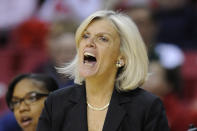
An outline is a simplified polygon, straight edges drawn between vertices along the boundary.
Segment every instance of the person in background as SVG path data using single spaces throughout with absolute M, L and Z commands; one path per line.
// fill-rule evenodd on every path
M 149 76 L 142 88 L 160 97 L 163 101 L 171 131 L 185 131 L 188 127 L 189 123 L 187 119 L 190 117 L 188 112 L 185 107 L 187 107 L 183 102 L 183 86 L 181 70 L 184 60 L 184 56 L 183 52 L 179 47 L 174 44 L 170 43 L 158 43 L 156 39 L 157 34 L 158 30 L 158 26 L 151 9 L 145 6 L 126 7 L 126 12 L 133 20 L 137 25 L 142 36 L 146 44 L 148 49 L 149 59 L 150 63 L 149 64 Z M 180 116 L 179 118 L 180 114 L 185 114 Z
M 74 37 L 74 32 L 76 28 L 76 24 L 74 21 L 70 20 L 63 20 L 59 19 L 61 20 L 57 20 L 52 23 L 51 24 L 49 30 L 49 34 L 47 38 L 47 45 L 48 59 L 45 63 L 35 68 L 33 72 L 47 74 L 54 78 L 57 82 L 59 86 L 59 88 L 62 88 L 73 84 L 73 80 L 69 78 L 58 73 L 57 72 L 55 68 L 55 67 L 59 67 L 64 66 L 65 63 L 67 63 L 73 59 L 76 53 Z
M 124 9 L 127 15 L 135 22 L 144 41 L 148 50 L 148 53 L 149 61 L 158 61 L 159 59 L 159 58 L 155 51 L 155 47 L 157 46 L 156 38 L 158 29 L 157 27 L 158 27 L 150 8 L 147 7 L 142 5 L 143 6 L 139 6 L 135 5 L 137 6 L 129 6 Z
M 131 17 L 138 27 L 143 39 L 144 40 L 148 50 L 149 60 L 150 61 L 149 66 L 149 70 L 150 76 L 146 83 L 143 87 L 147 90 L 159 96 L 163 99 L 168 93 L 172 92 L 176 92 L 177 96 L 179 94 L 181 95 L 182 88 L 180 83 L 181 79 L 180 70 L 181 65 L 183 64 L 184 58 L 182 50 L 175 45 L 170 43 L 158 43 L 156 39 L 158 28 L 157 22 L 156 22 L 151 9 L 145 6 L 130 6 L 125 9 L 127 14 Z
M 74 60 L 67 66 L 59 69 L 59 71 L 65 74 L 69 74 L 74 77 L 75 85 L 61 89 L 51 94 L 46 100 L 44 109 L 39 120 L 37 131 L 88 131 L 121 131 L 119 130 L 128 131 L 134 130 L 137 131 L 168 131 L 169 129 L 168 124 L 162 102 L 158 97 L 140 88 L 146 80 L 148 68 L 148 59 L 145 45 L 137 28 L 133 21 L 126 15 L 112 11 L 106 10 L 104 11 L 97 11 L 84 20 L 78 28 L 75 37 L 77 50 L 77 54 Z
M 21 74 L 13 79 L 13 80 L 9 85 L 8 90 L 6 94 L 6 101 L 8 105 L 8 106 L 13 112 L 16 119 L 22 130 L 27 131 L 35 131 L 38 121 L 38 119 L 42 111 L 44 104 L 44 102 L 49 93 L 57 89 L 58 89 L 58 85 L 54 79 L 46 75 L 40 74 Z
M 196 3 L 191 1 L 193 0 L 157 0 L 156 2 L 158 6 L 154 9 L 154 14 L 159 27 L 157 38 L 157 42 L 173 43 L 180 47 L 181 49 L 186 50 L 196 50 L 197 48 L 197 41 L 196 37 L 197 33 L 197 24 L 196 26 L 197 20 L 197 12 L 195 4 Z

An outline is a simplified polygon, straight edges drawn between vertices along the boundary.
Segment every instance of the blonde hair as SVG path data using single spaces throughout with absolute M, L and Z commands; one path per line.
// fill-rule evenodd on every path
M 119 90 L 125 91 L 134 89 L 143 84 L 146 79 L 147 75 L 148 67 L 148 58 L 146 49 L 145 45 L 137 28 L 133 21 L 127 16 L 121 13 L 116 12 L 112 11 L 105 10 L 101 11 L 98 11 L 94 13 L 84 20 L 80 26 L 78 28 L 76 32 L 75 38 L 77 49 L 79 46 L 80 40 L 82 35 L 84 31 L 92 21 L 98 18 L 99 19 L 106 19 L 112 22 L 118 32 L 120 36 L 121 43 L 120 48 L 120 52 L 124 55 L 126 62 L 125 60 L 125 65 L 124 67 L 120 69 L 119 73 L 116 78 L 115 85 Z M 81 84 L 85 80 L 79 75 L 78 66 L 77 68 L 78 57 L 78 53 L 73 60 L 64 67 L 60 68 L 58 68 L 59 72 L 66 74 L 69 74 L 71 78 L 73 78 L 77 84 Z

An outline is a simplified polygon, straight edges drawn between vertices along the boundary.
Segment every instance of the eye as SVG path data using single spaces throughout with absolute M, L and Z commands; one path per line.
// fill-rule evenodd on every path
M 33 102 L 37 101 L 37 97 L 35 96 L 31 96 L 27 97 L 27 99 L 28 102 Z
M 11 105 L 14 106 L 19 104 L 20 102 L 20 100 L 15 100 L 11 102 Z
M 86 33 L 85 32 L 82 36 L 83 39 L 85 39 L 89 38 L 89 35 Z
M 99 36 L 98 40 L 99 38 L 99 41 L 105 42 L 108 42 L 109 40 L 107 37 L 103 36 Z
M 10 102 L 9 106 L 13 109 L 19 106 L 20 104 L 20 100 L 14 100 Z

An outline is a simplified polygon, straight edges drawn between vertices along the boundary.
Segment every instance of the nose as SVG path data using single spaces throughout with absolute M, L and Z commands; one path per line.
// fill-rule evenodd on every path
M 91 37 L 93 38 L 89 38 L 87 42 L 87 46 L 86 44 L 87 47 L 96 48 L 95 39 L 95 37 Z
M 30 109 L 29 105 L 28 105 L 23 101 L 22 101 L 19 107 L 19 111 L 21 112 L 28 111 Z

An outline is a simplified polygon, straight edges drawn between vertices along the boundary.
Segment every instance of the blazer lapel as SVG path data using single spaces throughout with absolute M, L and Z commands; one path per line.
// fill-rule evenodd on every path
M 68 127 L 66 127 L 66 130 L 79 131 L 88 131 L 87 122 L 87 114 L 86 97 L 85 88 L 83 84 L 82 86 L 75 87 L 77 88 L 75 90 L 72 95 L 71 93 L 70 100 L 70 102 L 74 104 L 74 105 L 71 110 L 69 114 L 69 121 L 66 121 L 69 123 L 64 123 L 68 125 Z
M 124 108 L 124 107 L 120 104 L 128 101 L 131 100 L 126 98 L 128 97 L 122 98 L 120 97 L 122 97 L 116 90 L 115 88 L 113 93 L 110 104 L 106 117 L 104 124 L 103 131 L 117 131 L 119 127 L 121 122 L 126 114 L 126 112 Z

